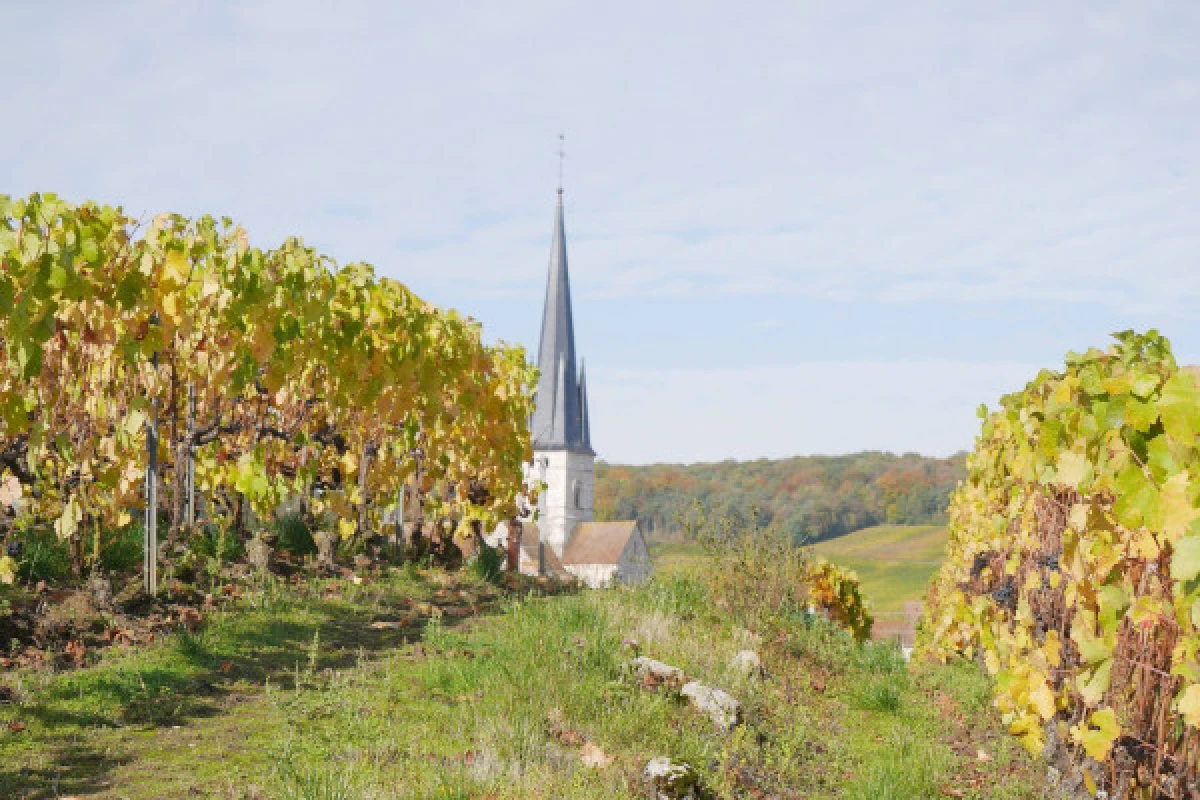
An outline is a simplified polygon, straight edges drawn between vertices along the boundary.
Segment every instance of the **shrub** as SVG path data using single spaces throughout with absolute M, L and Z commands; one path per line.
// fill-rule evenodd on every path
M 242 558 L 245 552 L 244 544 L 230 531 L 224 530 L 216 525 L 209 524 L 198 528 L 193 532 L 188 542 L 189 549 L 200 556 L 204 556 L 226 562 L 236 561 Z
M 766 623 L 793 620 L 811 605 L 850 631 L 860 643 L 869 638 L 872 622 L 867 603 L 861 594 L 857 577 L 853 572 L 820 560 L 811 560 L 805 550 L 796 546 L 790 534 L 775 526 L 759 526 L 757 514 L 752 514 L 749 525 L 731 517 L 708 518 L 698 503 L 689 517 L 683 521 L 689 535 L 699 540 L 714 563 L 715 568 L 704 573 L 709 595 L 716 606 L 756 628 Z

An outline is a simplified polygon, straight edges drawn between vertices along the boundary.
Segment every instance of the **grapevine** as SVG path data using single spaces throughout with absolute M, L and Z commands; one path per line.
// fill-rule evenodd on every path
M 1200 389 L 1193 371 L 1178 368 L 1166 338 L 1153 331 L 1119 333 L 1111 348 L 1068 354 L 1063 371 L 1044 370 L 1020 392 L 1005 396 L 996 411 L 981 409 L 982 429 L 968 461 L 968 476 L 951 499 L 948 557 L 931 585 L 917 652 L 942 661 L 958 655 L 980 660 L 995 679 L 995 702 L 1008 726 L 1030 751 L 1067 765 L 1093 791 L 1125 792 L 1132 797 L 1193 797 L 1200 756 L 1200 448 Z
M 873 619 L 866 600 L 862 595 L 857 575 L 852 571 L 829 562 L 821 558 L 815 558 L 805 566 L 810 601 L 832 619 L 851 633 L 857 641 L 862 642 L 870 638 Z
M 168 519 L 168 545 L 195 523 L 186 509 L 198 493 L 208 521 L 240 532 L 245 520 L 268 520 L 287 498 L 302 497 L 314 518 L 327 521 L 345 539 L 378 533 L 404 493 L 442 526 L 473 531 L 513 516 L 530 447 L 527 426 L 535 375 L 520 346 L 484 343 L 480 324 L 425 302 L 395 280 L 378 277 L 368 264 L 341 266 L 294 238 L 269 251 L 252 246 L 245 231 L 228 219 L 162 214 L 143 224 L 116 208 L 37 194 L 24 199 L 0 198 L 0 487 L 19 498 L 20 523 L 50 525 L 70 544 L 76 573 L 96 562 L 110 532 L 130 522 L 141 510 L 148 421 L 157 422 L 160 514 Z M 17 562 L 9 550 L 0 559 L 0 579 L 11 583 Z

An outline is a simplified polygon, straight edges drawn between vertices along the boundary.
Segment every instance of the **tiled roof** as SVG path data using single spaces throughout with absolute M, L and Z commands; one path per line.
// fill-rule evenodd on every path
M 616 564 L 637 527 L 636 520 L 614 522 L 591 522 L 579 524 L 575 529 L 563 554 L 562 563 L 569 565 L 594 564 Z

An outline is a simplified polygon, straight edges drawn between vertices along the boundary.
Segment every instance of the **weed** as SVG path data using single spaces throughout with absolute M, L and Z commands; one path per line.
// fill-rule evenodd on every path
M 888 713 L 896 713 L 901 707 L 901 690 L 897 685 L 889 681 L 877 679 L 863 685 L 854 696 L 856 706 L 864 710 Z
M 906 671 L 907 665 L 899 646 L 893 642 L 867 642 L 857 650 L 855 661 L 859 668 L 869 673 L 877 675 L 901 675 Z
M 863 777 L 854 784 L 847 795 L 847 800 L 925 800 L 940 794 L 937 787 L 939 770 L 946 759 L 937 752 L 927 747 L 918 746 L 908 739 L 902 740 L 880 747 L 878 757 L 867 764 Z
M 105 570 L 115 573 L 130 572 L 141 567 L 144 547 L 144 530 L 141 522 L 136 522 L 117 529 L 113 539 L 101 550 L 100 563 Z
M 280 797 L 286 800 L 357 800 L 362 797 L 361 789 L 347 774 L 337 767 L 327 764 L 299 767 L 289 762 L 279 768 L 278 779 L 280 787 Z
M 276 519 L 271 526 L 277 536 L 276 547 L 281 551 L 296 556 L 312 555 L 317 553 L 317 548 L 311 531 L 303 515 L 298 513 L 287 513 Z
M 13 539 L 20 547 L 21 556 L 18 562 L 18 577 L 32 583 L 43 579 L 48 583 L 62 582 L 71 576 L 70 556 L 67 543 L 59 538 L 52 529 L 40 527 L 26 527 L 13 532 Z
M 476 577 L 482 581 L 494 584 L 498 584 L 503 576 L 504 566 L 504 558 L 499 550 L 485 545 L 470 562 L 470 569 Z

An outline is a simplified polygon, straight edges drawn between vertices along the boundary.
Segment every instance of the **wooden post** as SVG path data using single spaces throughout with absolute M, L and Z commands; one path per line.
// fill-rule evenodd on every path
M 548 463 L 546 457 L 541 457 L 538 461 L 539 486 L 538 497 L 538 576 L 545 576 L 546 572 L 545 567 L 545 519 L 547 506 L 546 502 L 545 479 Z
M 151 410 L 147 425 L 147 454 L 148 458 L 145 479 L 144 563 L 144 586 L 147 593 L 153 596 L 157 593 L 157 489 L 158 467 L 158 402 L 156 398 L 151 401 Z M 157 353 L 153 358 L 153 365 L 157 368 Z
M 189 528 L 194 528 L 196 521 L 195 490 L 195 446 L 194 441 L 196 409 L 195 385 L 189 385 L 187 436 L 186 491 L 186 522 Z
M 508 532 L 506 554 L 506 569 L 511 572 L 518 571 L 520 566 L 520 544 L 523 531 L 523 527 L 519 518 L 515 516 L 508 522 Z
M 405 481 L 398 490 L 397 497 L 396 518 L 394 527 L 393 538 L 393 558 L 402 558 L 404 550 L 404 527 L 405 505 L 407 487 Z

